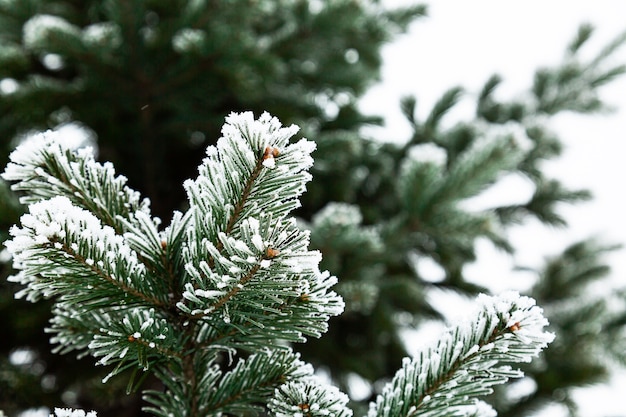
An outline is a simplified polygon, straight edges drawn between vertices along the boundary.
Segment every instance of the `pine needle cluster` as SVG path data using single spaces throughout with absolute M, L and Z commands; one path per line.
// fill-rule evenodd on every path
M 111 370 L 103 382 L 126 371 L 129 390 L 141 389 L 142 377 L 152 373 L 162 382 L 162 390 L 144 390 L 145 410 L 157 416 L 249 415 L 267 411 L 276 416 L 352 416 L 347 396 L 314 376 L 312 367 L 301 360 L 291 346 L 326 333 L 329 318 L 341 314 L 345 303 L 331 288 L 338 279 L 319 270 L 320 252 L 308 250 L 309 232 L 300 228 L 292 214 L 310 176 L 314 143 L 304 139 L 290 142 L 298 127 L 284 127 L 266 112 L 257 120 L 250 112 L 229 115 L 216 146 L 209 147 L 196 179 L 184 182 L 190 207 L 184 212 L 175 212 L 168 226 L 160 230 L 161 219 L 151 216 L 149 202 L 127 186 L 125 177 L 116 174 L 112 164 L 96 162 L 90 149 L 73 150 L 65 146 L 57 133 L 43 133 L 16 148 L 2 178 L 13 183 L 28 208 L 6 243 L 18 273 L 10 279 L 24 286 L 17 296 L 35 302 L 43 298 L 55 300 L 49 330 L 56 352 L 89 354 Z M 500 297 L 483 297 L 473 319 L 449 329 L 437 345 L 406 362 L 372 405 L 367 416 L 428 415 L 467 415 L 489 409 L 475 399 L 491 392 L 491 386 L 522 375 L 502 362 L 530 362 L 554 337 L 543 329 L 548 324 L 533 300 L 510 292 Z

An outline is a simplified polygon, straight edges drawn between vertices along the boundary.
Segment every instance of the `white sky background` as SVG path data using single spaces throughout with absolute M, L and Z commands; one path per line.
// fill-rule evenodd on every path
M 514 2 L 503 0 L 423 0 L 429 7 L 428 17 L 417 21 L 409 33 L 383 49 L 383 83 L 371 89 L 361 102 L 361 109 L 367 113 L 384 114 L 387 126 L 367 132 L 386 140 L 404 140 L 410 137 L 410 129 L 399 109 L 400 97 L 414 94 L 417 98 L 417 110 L 422 120 L 437 99 L 449 88 L 460 84 L 466 89 L 468 97 L 473 101 L 490 75 L 498 72 L 504 79 L 497 91 L 498 97 L 510 98 L 530 88 L 535 68 L 558 64 L 581 23 L 592 23 L 597 29 L 582 51 L 589 58 L 626 29 L 626 2 L 617 0 L 574 1 L 556 0 L 550 1 L 530 0 Z M 565 151 L 558 160 L 546 164 L 545 172 L 573 189 L 588 188 L 594 193 L 593 201 L 563 208 L 561 212 L 570 224 L 566 229 L 550 229 L 531 223 L 512 231 L 511 238 L 518 252 L 514 260 L 500 255 L 487 244 L 479 246 L 479 262 L 466 270 L 468 276 L 499 291 L 510 288 L 523 290 L 529 283 L 527 276 L 511 274 L 512 265 L 540 266 L 546 256 L 559 253 L 570 243 L 590 237 L 598 237 L 601 243 L 626 243 L 626 197 L 623 192 L 626 174 L 626 75 L 601 90 L 603 99 L 618 110 L 610 114 L 586 116 L 567 114 L 556 117 L 551 125 L 565 143 Z M 580 394 L 581 414 L 588 417 L 626 415 L 626 408 L 620 395 L 626 392 L 626 373 L 622 373 L 606 386 L 588 389 Z M 502 186 L 484 198 L 490 201 L 507 201 L 529 191 L 525 183 L 513 182 Z M 613 268 L 612 280 L 622 286 L 626 285 L 625 249 L 607 258 Z M 626 47 L 622 47 L 610 63 L 626 63 Z M 387 0 L 390 5 L 409 4 L 408 0 Z M 547 415 L 557 417 L 559 410 L 551 410 Z

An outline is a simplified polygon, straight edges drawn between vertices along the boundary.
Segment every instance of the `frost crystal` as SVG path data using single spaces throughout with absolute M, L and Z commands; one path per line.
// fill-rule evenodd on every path
M 54 413 L 49 416 L 52 417 L 97 417 L 97 413 L 94 411 L 86 412 L 81 409 L 71 409 L 55 408 Z
M 122 35 L 120 26 L 113 22 L 101 22 L 87 26 L 83 31 L 82 37 L 84 42 L 89 46 L 106 47 L 113 49 L 119 47 L 122 43 Z
M 38 50 L 39 49 L 44 49 L 48 46 L 51 37 L 55 37 L 59 34 L 78 38 L 80 35 L 80 30 L 75 26 L 71 24 L 64 19 L 58 16 L 41 14 L 34 16 L 25 23 L 23 27 L 23 37 L 24 43 L 27 48 Z
M 273 157 L 269 157 L 264 160 L 262 164 L 267 168 L 271 168 L 269 169 L 275 168 L 276 164 L 275 160 Z
M 440 166 L 445 164 L 447 159 L 447 154 L 445 150 L 435 144 L 429 143 L 414 146 L 410 151 L 410 156 L 412 161 L 423 163 L 431 163 Z
M 245 112 L 240 114 L 232 113 L 226 118 L 226 123 L 222 129 L 222 135 L 226 138 L 237 140 L 241 138 L 249 142 L 253 149 L 257 149 L 263 151 L 269 146 L 276 147 L 282 150 L 288 143 L 288 139 L 297 133 L 299 129 L 295 124 L 288 127 L 283 127 L 278 119 L 269 115 L 268 113 L 263 113 L 259 119 L 255 120 L 252 112 Z M 304 169 L 309 168 L 312 164 L 312 160 L 310 156 L 303 153 L 295 156 L 302 156 L 301 164 Z M 303 149 L 304 152 L 309 154 L 314 149 L 315 143 L 306 141 L 308 149 Z
M 199 29 L 184 28 L 180 30 L 173 36 L 172 41 L 172 45 L 174 50 L 179 53 L 184 53 L 196 50 L 200 50 L 206 39 L 206 35 L 204 31 Z
M 59 142 L 61 138 L 56 132 L 48 131 L 36 135 L 20 144 L 11 154 L 11 161 L 7 166 L 5 171 L 1 176 L 8 181 L 18 181 L 32 175 L 34 167 L 41 166 L 45 161 L 45 148 Z
M 357 226 L 361 224 L 362 220 L 362 215 L 358 207 L 356 206 L 343 203 L 329 203 L 321 210 L 313 216 L 313 222 L 318 225 L 328 223 L 334 227 L 349 226 Z
M 268 405 L 276 417 L 320 417 L 324 416 L 341 417 L 348 417 L 352 416 L 352 411 L 346 405 L 349 399 L 346 394 L 342 393 L 334 386 L 323 384 L 314 379 L 309 379 L 302 381 L 292 381 L 276 389 L 274 396 Z
M 482 401 L 477 401 L 473 407 L 469 407 L 474 409 L 472 410 L 473 416 L 478 417 L 497 417 L 497 413 L 494 408 L 490 405 Z

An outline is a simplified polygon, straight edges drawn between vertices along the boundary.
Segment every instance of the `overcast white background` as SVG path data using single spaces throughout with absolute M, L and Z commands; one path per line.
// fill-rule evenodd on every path
M 529 0 L 516 2 L 503 0 L 435 0 L 428 2 L 429 16 L 416 22 L 408 33 L 383 50 L 384 63 L 382 83 L 371 89 L 362 102 L 361 108 L 368 113 L 385 114 L 386 127 L 368 132 L 386 140 L 409 138 L 410 130 L 399 110 L 400 97 L 410 94 L 417 95 L 418 113 L 423 117 L 445 90 L 456 85 L 465 86 L 468 97 L 474 99 L 490 75 L 496 72 L 505 78 L 498 91 L 501 98 L 512 97 L 529 89 L 535 68 L 558 64 L 581 23 L 589 22 L 596 27 L 595 34 L 582 51 L 584 56 L 592 56 L 611 40 L 626 30 L 626 2 L 614 0 L 576 1 L 555 0 L 551 1 Z M 603 99 L 617 108 L 613 113 L 589 116 L 566 114 L 555 118 L 551 126 L 565 142 L 565 152 L 557 161 L 546 164 L 545 170 L 550 176 L 558 178 L 570 188 L 589 188 L 595 197 L 589 202 L 561 209 L 569 223 L 568 229 L 548 229 L 532 223 L 514 230 L 511 236 L 518 251 L 515 259 L 499 255 L 487 244 L 480 246 L 479 262 L 466 270 L 469 277 L 498 291 L 510 288 L 523 290 L 529 283 L 527 277 L 511 274 L 510 269 L 514 264 L 540 266 L 546 256 L 558 253 L 570 243 L 592 236 L 599 238 L 601 242 L 626 244 L 626 197 L 623 192 L 626 175 L 626 76 L 601 89 Z M 626 415 L 626 406 L 622 397 L 626 391 L 626 374 L 622 372 L 606 385 L 588 389 L 580 393 L 581 415 L 590 417 Z M 485 196 L 485 203 L 513 199 L 531 191 L 523 181 L 511 181 Z M 612 279 L 617 285 L 626 285 L 625 251 L 621 250 L 607 258 L 613 268 Z M 626 63 L 626 47 L 619 50 L 611 62 Z M 559 409 L 551 409 L 544 414 L 555 417 L 561 415 Z M 388 4 L 408 4 L 405 0 L 389 0 Z

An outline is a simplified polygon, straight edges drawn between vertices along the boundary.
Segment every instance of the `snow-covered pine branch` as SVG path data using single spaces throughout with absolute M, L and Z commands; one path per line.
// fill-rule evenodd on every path
M 548 323 L 534 300 L 514 292 L 507 292 L 499 296 L 492 297 L 484 295 L 479 295 L 477 311 L 468 320 L 448 329 L 434 346 L 423 349 L 412 359 L 405 359 L 401 368 L 374 403 L 370 404 L 369 417 L 422 416 L 434 417 L 465 416 L 473 415 L 485 417 L 493 415 L 493 410 L 477 400 L 477 397 L 491 393 L 493 385 L 505 383 L 509 378 L 522 377 L 522 372 L 512 368 L 507 363 L 528 362 L 553 340 L 554 335 L 543 329 Z
M 318 337 L 326 331 L 328 318 L 343 312 L 343 300 L 330 289 L 337 279 L 318 270 L 321 254 L 308 250 L 309 233 L 299 229 L 290 214 L 309 180 L 314 143 L 303 139 L 292 144 L 288 140 L 297 132 L 297 127 L 282 127 L 279 121 L 265 113 L 256 121 L 251 113 L 230 114 L 216 147 L 209 147 L 197 179 L 184 183 L 190 200 L 187 213 L 174 213 L 170 226 L 159 232 L 159 220 L 151 217 L 148 202 L 126 186 L 126 178 L 116 175 L 111 163 L 98 164 L 89 149 L 75 151 L 63 146 L 54 132 L 42 134 L 16 149 L 3 176 L 30 206 L 19 227 L 13 226 L 7 246 L 20 273 L 12 279 L 26 285 L 21 294 L 32 302 L 42 297 L 55 299 L 51 331 L 59 352 L 76 351 L 99 358 L 98 364 L 115 366 L 106 379 L 127 369 L 154 371 L 166 383 L 166 393 L 148 393 L 145 398 L 154 405 L 150 410 L 158 415 L 191 415 L 263 408 L 277 387 L 310 375 L 311 371 L 284 342 L 304 342 L 306 336 Z M 239 364 L 229 371 L 229 363 L 237 356 Z M 248 351 L 241 358 L 239 348 Z
M 322 385 L 316 382 L 313 378 L 306 380 L 292 381 L 276 389 L 275 394 L 269 404 L 269 407 L 275 417 L 324 417 L 328 416 L 337 417 L 351 417 L 353 413 L 346 405 L 348 401 L 348 397 L 334 386 Z
M 98 364 L 114 367 L 105 380 L 128 369 L 135 373 L 150 370 L 163 381 L 164 391 L 144 391 L 148 411 L 159 416 L 235 415 L 268 410 L 275 416 L 351 417 L 347 395 L 315 378 L 311 366 L 301 361 L 288 342 L 304 342 L 307 336 L 319 337 L 327 328 L 328 319 L 343 312 L 343 299 L 330 289 L 337 279 L 319 270 L 320 252 L 308 251 L 309 233 L 298 228 L 291 214 L 308 182 L 314 144 L 304 139 L 290 143 L 297 127 L 282 127 L 279 121 L 266 114 L 255 120 L 251 113 L 229 115 L 216 146 L 209 147 L 196 179 L 185 182 L 190 207 L 185 213 L 175 212 L 168 227 L 159 231 L 159 220 L 150 216 L 149 203 L 125 185 L 126 179 L 116 175 L 111 164 L 98 164 L 89 150 L 73 151 L 62 146 L 53 133 L 45 133 L 16 149 L 4 175 L 23 194 L 22 201 L 31 205 L 6 244 L 20 273 L 11 279 L 26 286 L 19 294 L 34 302 L 43 297 L 55 300 L 49 333 L 58 353 L 74 351 L 98 358 Z M 491 386 L 521 375 L 505 363 L 528 361 L 549 343 L 553 336 L 543 331 L 546 321 L 532 299 L 509 292 L 501 297 L 481 297 L 475 318 L 448 330 L 436 346 L 423 350 L 415 359 L 408 359 L 370 409 L 368 416 L 493 416 L 493 409 L 475 398 L 490 392 Z M 84 411 L 58 409 L 54 413 L 75 416 Z
M 275 389 L 287 381 L 298 381 L 304 379 L 310 379 L 313 371 L 312 367 L 299 359 L 299 355 L 288 349 L 273 350 L 267 349 L 266 351 L 254 353 L 246 358 L 240 358 L 232 369 L 226 372 L 222 370 L 216 357 L 209 352 L 196 356 L 196 361 L 205 368 L 205 372 L 197 382 L 193 400 L 188 393 L 189 379 L 174 371 L 171 366 L 169 369 L 158 368 L 155 373 L 168 389 L 164 391 L 145 391 L 144 399 L 154 406 L 144 408 L 154 415 L 164 417 L 188 417 L 192 399 L 197 405 L 198 409 L 210 411 L 209 415 L 218 415 L 222 413 L 233 416 L 250 414 L 254 415 L 263 410 L 263 406 L 271 399 Z
M 308 250 L 309 234 L 299 229 L 294 219 L 287 215 L 300 204 L 298 198 L 311 176 L 306 170 L 311 167 L 314 143 L 303 139 L 290 145 L 289 138 L 296 133 L 297 127 L 282 127 L 277 119 L 265 114 L 255 121 L 250 113 L 229 116 L 216 147 L 209 148 L 197 179 L 184 183 L 189 197 L 193 227 L 187 227 L 181 253 L 185 274 L 181 275 L 184 291 L 178 308 L 199 324 L 199 343 L 212 343 L 213 339 L 232 347 L 263 348 L 275 338 L 292 341 L 304 341 L 303 335 L 319 336 L 326 331 L 328 318 L 343 312 L 343 301 L 333 292 L 328 291 L 337 279 L 317 270 L 322 254 Z
M 75 205 L 89 211 L 104 224 L 112 227 L 120 234 L 126 231 L 122 220 L 130 221 L 139 212 L 150 215 L 149 201 L 141 198 L 139 193 L 126 186 L 127 178 L 121 175 L 117 175 L 111 162 L 99 163 L 95 160 L 92 148 L 86 147 L 76 150 L 66 145 L 58 132 L 49 131 L 33 136 L 22 143 L 10 154 L 10 161 L 2 175 L 6 181 L 13 182 L 12 189 L 21 193 L 20 200 L 23 204 L 31 204 L 58 196 L 67 197 Z

